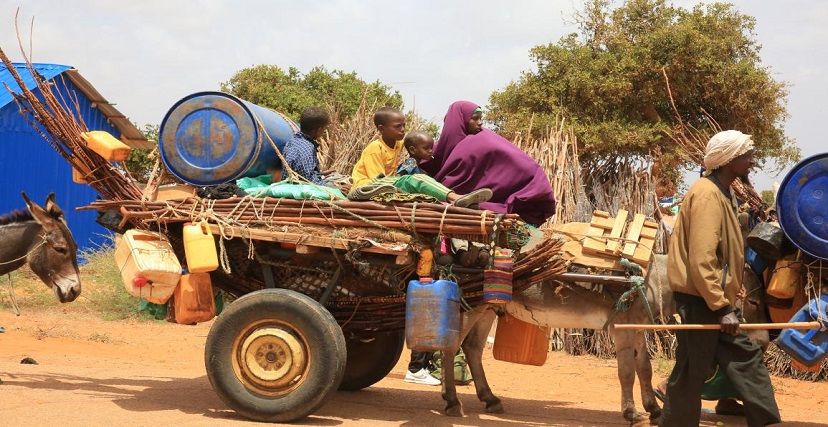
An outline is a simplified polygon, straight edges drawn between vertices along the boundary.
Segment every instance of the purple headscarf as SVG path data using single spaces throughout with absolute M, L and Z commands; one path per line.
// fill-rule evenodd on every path
M 494 194 L 491 201 L 480 204 L 481 208 L 500 213 L 515 213 L 528 223 L 538 226 L 554 214 L 556 204 L 553 191 L 544 171 L 537 162 L 506 139 L 486 128 L 475 134 L 467 134 L 466 125 L 478 106 L 470 101 L 458 101 L 451 105 L 445 117 L 443 130 L 434 152 L 434 159 L 421 165 L 424 170 L 436 179 L 459 194 L 465 194 L 481 188 L 490 188 Z
M 439 139 L 435 145 L 433 159 L 420 166 L 430 174 L 432 170 L 436 173 L 442 163 L 454 149 L 456 145 L 464 139 L 468 134 L 466 130 L 466 125 L 479 105 L 469 101 L 457 101 L 452 103 L 444 118 L 444 125 L 441 131 Z

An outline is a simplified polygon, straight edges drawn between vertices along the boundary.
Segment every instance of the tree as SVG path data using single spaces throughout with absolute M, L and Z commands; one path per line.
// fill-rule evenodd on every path
M 754 31 L 755 19 L 739 12 L 730 4 L 697 5 L 690 10 L 670 5 L 664 0 L 629 0 L 613 10 L 608 0 L 593 0 L 575 17 L 581 31 L 561 38 L 557 43 L 536 46 L 529 53 L 538 70 L 524 72 L 521 78 L 491 95 L 488 118 L 502 134 L 513 135 L 517 132 L 540 133 L 562 115 L 570 121 L 582 146 L 582 156 L 588 159 L 657 153 L 664 165 L 681 164 L 677 146 L 669 143 L 668 132 L 681 122 L 702 130 L 710 130 L 710 117 L 724 129 L 738 129 L 753 135 L 759 160 L 774 159 L 780 168 L 797 159 L 800 151 L 783 130 L 786 113 L 787 83 L 774 80 L 769 68 L 762 64 Z M 663 73 L 668 75 L 677 112 L 673 110 Z
M 774 206 L 775 202 L 775 195 L 773 191 L 771 190 L 763 190 L 760 195 L 764 203 L 769 206 Z
M 157 150 L 137 149 L 133 149 L 125 162 L 126 169 L 138 180 L 144 182 L 148 179 L 158 157 Z M 145 124 L 141 131 L 148 140 L 157 142 L 159 133 L 159 125 L 149 124 Z
M 317 66 L 304 75 L 293 66 L 285 70 L 275 65 L 258 65 L 237 71 L 228 81 L 221 83 L 221 90 L 256 104 L 273 109 L 297 120 L 302 110 L 312 106 L 335 107 L 340 121 L 356 113 L 364 96 L 367 105 L 376 107 L 389 106 L 402 108 L 402 96 L 396 91 L 392 91 L 390 87 L 378 81 L 369 83 L 363 80 L 354 72 L 347 73 L 340 70 L 329 71 L 323 66 Z

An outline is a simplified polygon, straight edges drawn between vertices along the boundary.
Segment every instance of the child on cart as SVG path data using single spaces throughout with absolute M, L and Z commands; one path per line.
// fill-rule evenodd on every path
M 460 207 L 467 207 L 487 201 L 493 195 L 489 189 L 480 189 L 465 195 L 460 195 L 444 186 L 429 176 L 419 173 L 401 176 L 397 174 L 404 145 L 412 154 L 417 146 L 433 145 L 433 139 L 422 133 L 413 133 L 408 144 L 403 141 L 405 134 L 405 117 L 399 110 L 389 107 L 383 107 L 374 114 L 374 123 L 381 136 L 367 145 L 353 169 L 352 176 L 353 185 L 348 198 L 354 200 L 368 200 L 381 194 L 397 191 L 427 195 L 443 202 L 447 202 Z M 425 156 L 417 150 L 418 156 Z

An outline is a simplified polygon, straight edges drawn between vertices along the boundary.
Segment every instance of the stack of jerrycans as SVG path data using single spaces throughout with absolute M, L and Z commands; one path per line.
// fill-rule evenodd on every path
M 215 271 L 218 267 L 218 258 L 215 241 L 206 222 L 184 225 L 183 232 L 184 247 L 187 266 L 187 273 L 182 276 L 173 298 L 174 314 L 176 323 L 185 324 L 193 324 L 210 320 L 215 316 L 216 306 L 209 272 Z

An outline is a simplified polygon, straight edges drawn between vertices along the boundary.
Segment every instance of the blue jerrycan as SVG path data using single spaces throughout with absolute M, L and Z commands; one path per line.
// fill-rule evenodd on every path
M 460 289 L 457 283 L 447 280 L 440 280 L 434 281 L 428 277 L 418 280 L 413 280 L 409 282 L 406 295 L 406 343 L 409 348 L 416 351 L 456 351 L 460 344 L 461 318 L 460 304 L 461 294 Z
M 828 294 L 823 293 L 819 299 L 812 300 L 798 311 L 791 320 L 791 322 L 809 322 L 821 319 L 823 328 L 808 330 L 798 330 L 784 329 L 777 340 L 777 344 L 794 359 L 807 366 L 814 366 L 822 361 L 828 354 Z

